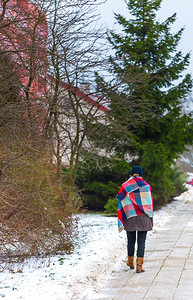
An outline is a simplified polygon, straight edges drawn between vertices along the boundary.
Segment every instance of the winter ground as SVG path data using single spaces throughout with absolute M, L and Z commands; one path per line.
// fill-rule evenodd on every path
M 73 254 L 64 256 L 55 256 L 48 260 L 30 260 L 24 264 L 18 265 L 7 265 L 7 269 L 0 272 L 0 298 L 16 300 L 19 299 L 32 300 L 48 300 L 91 299 L 103 285 L 104 282 L 125 262 L 127 254 L 126 251 L 126 236 L 124 230 L 119 234 L 117 228 L 117 221 L 116 217 L 108 217 L 98 214 L 89 214 L 80 216 L 79 225 L 79 233 L 80 245 Z M 160 210 L 155 212 L 154 221 L 154 230 L 148 233 L 148 238 L 161 228 L 163 228 L 168 220 L 179 206 L 188 204 L 189 199 L 193 197 L 193 186 L 188 185 L 188 190 L 175 200 Z

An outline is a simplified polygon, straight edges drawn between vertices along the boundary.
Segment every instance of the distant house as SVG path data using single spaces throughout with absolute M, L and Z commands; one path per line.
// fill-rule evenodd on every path
M 57 96 L 57 100 L 52 102 L 57 102 L 57 116 L 59 120 L 54 136 L 55 148 L 54 146 L 56 160 L 61 160 L 61 162 L 64 167 L 68 167 L 72 162 L 79 155 L 80 151 L 84 150 L 97 153 L 101 155 L 106 155 L 105 150 L 97 149 L 92 145 L 92 142 L 88 139 L 89 133 L 93 124 L 107 124 L 107 116 L 109 109 L 109 101 L 92 93 L 85 84 L 79 87 L 75 87 L 61 81 L 59 83 L 59 90 Z M 51 76 L 49 76 L 50 80 L 49 87 L 49 93 L 53 98 L 55 94 L 54 90 L 55 84 L 55 79 Z M 52 122 L 54 122 L 54 113 L 53 115 Z

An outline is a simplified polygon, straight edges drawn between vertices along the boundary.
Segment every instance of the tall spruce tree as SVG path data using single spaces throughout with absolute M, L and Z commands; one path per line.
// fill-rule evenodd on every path
M 171 165 L 180 153 L 184 151 L 186 145 L 192 143 L 193 139 L 193 124 L 191 115 L 181 114 L 181 100 L 192 90 L 192 81 L 190 73 L 183 75 L 189 64 L 190 54 L 184 54 L 177 49 L 183 32 L 185 28 L 180 29 L 177 33 L 171 33 L 172 25 L 176 20 L 176 13 L 162 22 L 156 18 L 156 13 L 160 8 L 162 0 L 129 0 L 125 2 L 132 18 L 128 19 L 119 14 L 114 14 L 118 24 L 122 26 L 122 32 L 118 33 L 111 31 L 108 38 L 115 53 L 114 57 L 110 57 L 110 69 L 112 74 L 119 84 L 117 88 L 110 91 L 110 84 L 105 82 L 100 77 L 96 78 L 98 83 L 111 102 L 111 113 L 115 121 L 127 131 L 128 136 L 132 137 L 132 142 L 126 146 L 122 147 L 122 151 L 138 154 L 138 162 L 142 164 L 146 169 L 147 178 L 152 182 L 160 177 L 160 186 L 154 186 L 161 192 L 156 198 L 162 198 L 161 202 L 166 202 L 168 197 L 175 191 L 169 178 L 171 177 Z M 168 188 L 167 191 L 163 188 L 165 184 Z

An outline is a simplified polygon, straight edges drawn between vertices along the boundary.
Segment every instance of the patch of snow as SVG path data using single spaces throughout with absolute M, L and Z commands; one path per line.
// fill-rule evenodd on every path
M 76 299 L 81 300 L 89 298 L 94 299 L 97 292 L 107 278 L 125 262 L 127 256 L 126 245 L 127 241 L 125 232 L 118 233 L 116 217 L 109 217 L 99 214 L 88 214 L 84 215 L 80 215 L 78 226 L 79 244 L 72 255 L 54 256 L 48 260 L 40 260 L 30 259 L 27 263 L 20 265 L 14 265 L 8 268 L 0 273 L 0 297 L 10 300 L 17 300 L 21 299 L 30 300 L 65 300 Z M 185 205 L 193 199 L 193 186 L 187 185 L 188 190 L 172 202 L 161 209 L 155 212 L 154 219 L 154 230 L 148 233 L 148 238 L 157 231 L 167 226 L 168 219 L 172 217 L 174 213 L 180 206 Z M 192 178 L 193 174 L 188 175 Z
M 180 157 L 180 161 L 184 162 L 188 164 L 191 164 L 190 159 L 186 157 L 185 158 L 182 154 Z
M 187 172 L 187 182 L 191 181 L 193 178 L 193 173 Z

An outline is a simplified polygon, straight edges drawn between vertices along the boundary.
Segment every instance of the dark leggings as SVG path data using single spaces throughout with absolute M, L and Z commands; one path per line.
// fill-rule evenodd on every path
M 137 231 L 137 257 L 144 257 L 145 247 L 145 243 L 146 239 L 147 231 Z M 133 256 L 134 254 L 136 238 L 136 231 L 127 231 L 127 236 L 128 242 L 127 246 L 128 250 L 128 256 Z

